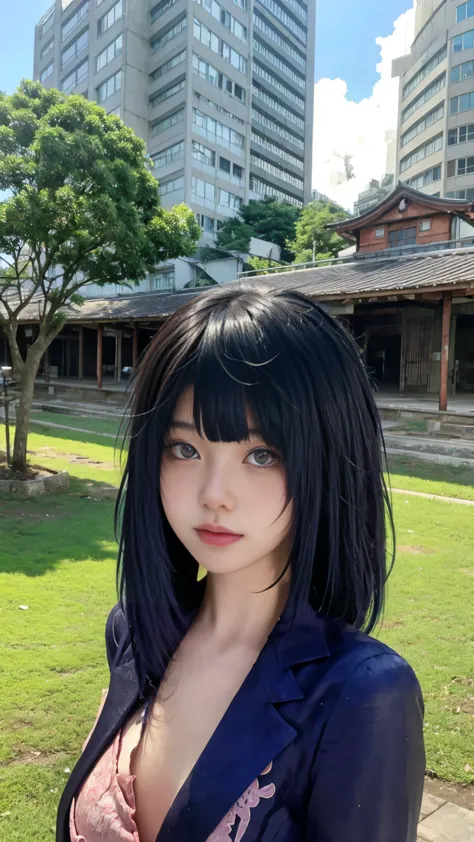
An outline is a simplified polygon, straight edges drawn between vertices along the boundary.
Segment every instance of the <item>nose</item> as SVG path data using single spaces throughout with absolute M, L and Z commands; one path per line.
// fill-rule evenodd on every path
M 199 502 L 205 508 L 212 511 L 226 510 L 231 511 L 235 506 L 235 496 L 232 490 L 230 472 L 225 466 L 215 461 L 206 466 L 202 479 Z

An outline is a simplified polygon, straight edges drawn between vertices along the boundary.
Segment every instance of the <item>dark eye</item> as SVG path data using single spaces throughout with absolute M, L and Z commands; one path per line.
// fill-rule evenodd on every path
M 278 460 L 278 456 L 274 453 L 267 449 L 261 448 L 254 451 L 247 456 L 247 459 L 251 465 L 259 467 L 270 467 L 274 465 Z
M 195 448 L 189 444 L 184 443 L 180 442 L 170 446 L 170 449 L 174 457 L 181 460 L 189 460 L 199 458 L 199 454 Z

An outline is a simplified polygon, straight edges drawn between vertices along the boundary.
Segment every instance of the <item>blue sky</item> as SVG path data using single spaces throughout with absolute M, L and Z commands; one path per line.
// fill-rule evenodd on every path
M 393 21 L 411 6 L 411 0 L 317 0 L 317 18 L 316 80 L 323 77 L 333 78 L 338 77 L 347 80 L 349 97 L 357 101 L 369 95 L 376 80 L 376 64 L 380 53 L 374 39 L 379 35 L 385 36 L 391 33 Z M 51 4 L 48 0 L 1 0 L 2 38 L 2 48 L 0 52 L 0 90 L 11 92 L 23 76 L 32 77 L 33 41 L 34 25 Z

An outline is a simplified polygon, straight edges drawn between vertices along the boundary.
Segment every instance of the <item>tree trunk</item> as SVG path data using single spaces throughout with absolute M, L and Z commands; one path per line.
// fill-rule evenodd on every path
M 21 382 L 21 391 L 19 403 L 17 408 L 16 425 L 13 453 L 12 466 L 15 470 L 22 471 L 26 470 L 27 458 L 27 445 L 31 408 L 34 390 L 35 380 L 39 365 L 39 360 L 34 359 L 26 362 Z

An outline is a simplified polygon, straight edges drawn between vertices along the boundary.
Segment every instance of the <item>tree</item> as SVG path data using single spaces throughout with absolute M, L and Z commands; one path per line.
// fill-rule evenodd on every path
M 35 378 L 44 353 L 66 321 L 65 304 L 82 302 L 79 291 L 86 284 L 135 284 L 164 260 L 193 253 L 200 231 L 193 213 L 184 204 L 165 212 L 160 205 L 156 180 L 150 172 L 143 142 L 117 116 L 107 115 L 101 107 L 81 96 L 68 96 L 54 89 L 46 90 L 37 82 L 23 81 L 11 97 L 0 93 L 0 191 L 7 191 L 0 203 L 0 324 L 8 339 L 15 375 L 21 386 L 12 465 L 19 470 L 25 469 L 28 429 Z M 22 311 L 33 301 L 37 302 L 38 329 L 24 359 L 16 339 Z
M 336 204 L 319 201 L 309 203 L 304 207 L 296 224 L 296 236 L 289 246 L 295 253 L 294 262 L 298 263 L 309 262 L 313 260 L 313 249 L 316 259 L 322 259 L 337 256 L 338 252 L 347 246 L 347 242 L 337 234 L 327 229 L 327 225 L 346 219 L 351 215 Z
M 216 238 L 216 247 L 229 251 L 249 252 L 250 238 L 255 237 L 270 241 L 280 246 L 281 250 L 281 260 L 285 262 L 291 262 L 293 258 L 293 252 L 287 243 L 295 238 L 295 225 L 299 217 L 300 211 L 296 206 L 287 202 L 280 202 L 270 197 L 260 200 L 250 200 L 247 205 L 243 205 L 236 216 L 225 222 L 219 231 Z

